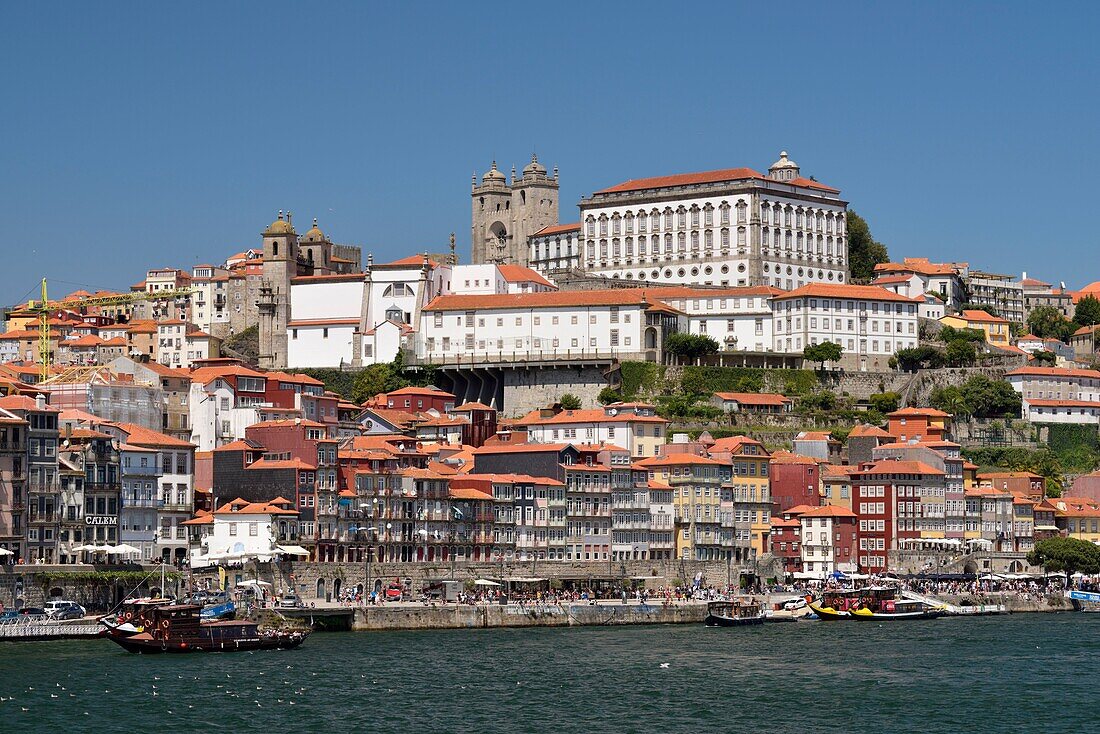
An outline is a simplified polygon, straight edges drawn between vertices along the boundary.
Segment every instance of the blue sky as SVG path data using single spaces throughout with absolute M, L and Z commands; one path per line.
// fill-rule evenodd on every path
M 58 296 L 73 284 L 119 288 L 141 279 L 147 267 L 192 267 L 259 243 L 259 233 L 279 209 L 292 209 L 300 232 L 315 215 L 333 240 L 361 244 L 379 259 L 444 248 L 451 230 L 468 257 L 470 175 L 497 159 L 502 170 L 524 165 L 534 149 L 546 165 L 561 167 L 562 220 L 574 219 L 578 197 L 627 178 L 746 165 L 762 171 L 786 148 L 806 173 L 839 188 L 895 257 L 923 255 L 1080 285 L 1098 278 L 1095 176 L 1100 160 L 1095 4 L 975 3 L 700 3 L 348 3 L 6 3 L 0 66 L 5 111 L 0 116 L 0 209 L 5 268 L 0 268 L 0 303 L 16 302 L 46 274 Z

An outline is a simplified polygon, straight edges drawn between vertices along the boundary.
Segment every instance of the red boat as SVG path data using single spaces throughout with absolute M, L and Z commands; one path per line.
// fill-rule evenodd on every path
M 135 605 L 134 609 L 126 611 L 113 621 L 101 620 L 106 628 L 105 636 L 128 651 L 138 653 L 175 653 L 237 651 L 268 649 L 287 649 L 299 647 L 308 635 L 309 631 L 260 630 L 257 622 L 233 620 L 226 621 L 203 622 L 200 618 L 201 606 L 176 604 L 151 603 Z

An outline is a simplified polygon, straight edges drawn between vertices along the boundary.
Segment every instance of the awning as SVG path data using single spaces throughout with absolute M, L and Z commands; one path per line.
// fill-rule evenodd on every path
M 477 579 L 473 582 L 475 586 L 480 586 L 497 587 L 501 585 L 500 583 L 491 580 L 485 579 Z
M 512 583 L 536 583 L 548 580 L 544 578 L 530 577 L 508 577 L 503 580 Z
M 6 556 L 13 555 L 15 554 L 11 551 L 5 548 L 0 548 L 0 556 Z
M 309 556 L 310 554 L 308 550 L 298 545 L 277 545 L 276 550 L 280 553 L 298 556 Z

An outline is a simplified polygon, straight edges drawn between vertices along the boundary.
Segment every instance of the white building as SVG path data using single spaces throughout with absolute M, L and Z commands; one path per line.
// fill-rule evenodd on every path
M 528 442 L 535 443 L 605 444 L 624 447 L 634 459 L 656 456 L 660 446 L 666 442 L 668 421 L 657 415 L 654 406 L 641 403 L 614 403 L 595 409 L 563 410 L 559 412 L 548 411 L 536 411 L 515 422 L 514 425 L 525 427 L 528 433 Z
M 1100 371 L 1088 369 L 1072 369 L 1025 366 L 1007 373 L 1005 379 L 1022 397 L 1022 417 L 1032 422 L 1095 424 L 1100 423 Z
M 188 399 L 192 441 L 199 451 L 209 451 L 245 436 L 245 428 L 260 421 L 259 414 L 263 405 L 238 405 L 235 391 L 230 383 L 222 377 L 215 377 L 207 381 L 197 380 L 192 382 Z
M 267 562 L 280 555 L 301 555 L 307 552 L 297 546 L 279 544 L 281 539 L 293 537 L 296 531 L 298 512 L 292 509 L 293 502 L 279 497 L 269 503 L 253 503 L 237 498 L 214 511 L 211 516 L 192 519 L 187 525 L 210 524 L 209 532 L 203 533 L 200 543 L 191 547 L 191 566 L 204 566 L 212 564 L 251 561 Z
M 227 308 L 229 275 L 228 270 L 207 264 L 200 264 L 192 268 L 191 286 L 194 292 L 191 298 L 192 309 L 191 321 L 201 331 L 221 333 L 220 329 L 227 329 L 229 321 L 229 313 Z
M 360 325 L 365 293 L 364 276 L 362 273 L 296 277 L 291 280 L 291 319 L 288 324 L 288 364 L 292 367 L 338 367 L 353 364 L 355 335 Z
M 959 310 L 963 304 L 967 302 L 966 279 L 969 274 L 969 266 L 966 262 L 950 263 L 931 263 L 928 258 L 904 258 L 902 262 L 879 263 L 875 266 L 876 284 L 885 287 L 897 282 L 895 279 L 904 278 L 907 285 L 901 294 L 913 297 L 926 293 L 939 294 L 946 310 L 953 313 Z
M 851 369 L 870 370 L 887 370 L 889 359 L 897 350 L 918 346 L 918 301 L 875 286 L 832 285 L 819 283 L 806 286 L 772 298 L 775 349 L 779 352 L 801 352 L 808 346 L 828 342 L 838 343 L 844 350 L 840 365 Z
M 665 334 L 686 329 L 687 319 L 681 312 L 635 288 L 604 291 L 567 291 L 524 294 L 472 295 L 444 295 L 425 306 L 420 330 L 416 337 L 416 358 L 434 364 L 574 358 L 590 355 L 617 355 L 623 358 L 658 358 Z
M 857 559 L 852 552 L 856 545 L 856 514 L 846 507 L 827 505 L 803 512 L 798 517 L 801 527 L 801 558 L 804 576 L 824 580 L 837 571 L 847 574 L 857 572 Z
M 102 430 L 114 436 L 129 447 L 152 450 L 156 453 L 150 457 L 157 465 L 152 475 L 157 484 L 157 527 L 155 534 L 157 554 L 166 562 L 180 562 L 186 558 L 188 542 L 186 527 L 182 524 L 193 516 L 194 508 L 193 481 L 195 446 L 187 442 L 132 423 L 104 424 Z M 142 493 L 147 480 L 143 479 Z
M 783 294 L 780 290 L 770 286 L 701 289 L 678 286 L 667 286 L 645 289 L 646 294 L 688 314 L 689 333 L 706 335 L 716 339 L 722 351 L 745 351 L 763 352 L 774 351 L 771 298 Z
M 183 321 L 176 319 L 157 322 L 157 362 L 170 367 L 188 369 L 196 361 L 220 357 L 220 340 L 203 331 L 195 329 Z
M 848 277 L 846 207 L 837 190 L 801 175 L 799 167 L 783 152 L 766 176 L 747 167 L 631 180 L 599 191 L 580 202 L 580 230 L 571 225 L 543 228 L 528 239 L 528 259 L 532 265 L 546 271 L 555 265 L 580 268 L 591 273 L 619 279 L 736 286 L 767 285 L 790 289 L 812 282 L 846 283 Z

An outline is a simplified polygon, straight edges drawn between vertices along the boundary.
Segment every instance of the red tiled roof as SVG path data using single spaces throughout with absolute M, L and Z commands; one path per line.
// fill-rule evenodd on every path
M 1073 368 L 1072 369 L 1051 367 L 1024 366 L 1013 370 L 1007 373 L 1006 376 L 1030 376 L 1037 377 L 1070 378 L 1100 379 L 1100 371 L 1087 369 Z
M 414 255 L 405 258 L 399 259 L 388 263 L 372 266 L 376 269 L 381 268 L 402 268 L 406 267 L 413 268 L 419 268 L 425 263 L 425 259 L 423 255 Z M 430 259 L 427 260 L 429 267 L 433 268 L 438 267 L 438 263 Z
M 1035 399 L 1025 398 L 1024 400 L 1029 406 L 1038 407 L 1051 407 L 1055 408 L 1060 407 L 1067 408 L 1100 409 L 1100 402 L 1065 400 L 1043 399 Z
M 644 305 L 652 307 L 670 307 L 647 295 L 646 289 L 616 289 L 614 290 L 580 291 L 557 291 L 515 294 L 453 295 L 438 296 L 424 307 L 424 311 L 463 311 L 477 309 L 519 309 L 545 307 L 619 306 L 630 305 Z
M 876 264 L 874 268 L 875 272 L 912 272 L 923 275 L 950 275 L 957 272 L 957 267 L 965 266 L 965 263 L 931 263 L 928 258 L 906 258 L 900 263 L 892 262 Z
M 318 467 L 309 464 L 299 459 L 288 459 L 278 460 L 260 459 L 249 465 L 246 469 L 292 469 L 312 471 Z
M 849 509 L 844 507 L 831 505 L 825 505 L 820 507 L 808 510 L 800 515 L 800 519 L 807 517 L 857 517 L 856 513 Z
M 893 439 L 894 437 L 886 431 L 879 427 L 868 424 L 858 424 L 852 428 L 849 434 L 849 438 L 854 437 L 872 437 Z
M 533 282 L 550 287 L 554 287 L 552 283 L 545 278 L 536 271 L 528 267 L 514 264 L 503 264 L 498 266 L 499 271 L 504 279 L 509 282 Z
M 128 434 L 127 443 L 140 446 L 174 447 L 179 448 L 195 448 L 193 444 L 133 423 L 118 423 L 116 427 Z
M 645 469 L 663 467 L 687 465 L 691 464 L 715 466 L 723 465 L 725 463 L 711 458 L 688 453 L 674 453 L 656 457 L 651 457 L 635 462 L 634 467 Z
M 943 417 L 950 418 L 952 414 L 933 408 L 906 407 L 888 414 L 887 415 L 888 418 L 899 417 Z
M 879 286 L 871 285 L 852 285 L 817 283 L 810 283 L 794 290 L 775 296 L 774 300 L 785 300 L 793 298 L 812 297 L 889 301 L 911 303 L 923 302 L 922 298 L 912 298 L 895 293 Z
M 734 168 L 692 173 L 670 175 L 629 180 L 611 187 L 594 192 L 597 194 L 613 193 L 681 186 L 749 179 L 765 179 L 762 174 L 749 167 Z
M 1007 323 L 1007 319 L 995 316 L 983 310 L 978 309 L 974 310 L 967 309 L 962 311 L 959 317 L 967 321 L 971 321 L 981 323 Z
M 920 461 L 900 460 L 883 460 L 866 469 L 861 469 L 856 473 L 873 475 L 884 474 L 920 474 L 943 475 L 943 471 L 938 470 Z
M 553 225 L 545 227 L 534 234 L 533 236 L 541 236 L 569 232 L 578 231 L 581 229 L 581 225 L 580 221 L 575 223 L 572 223 Z
M 747 405 L 757 405 L 780 406 L 793 402 L 790 398 L 779 394 L 759 393 L 721 392 L 717 392 L 713 394 L 720 399 L 726 401 L 735 401 Z

